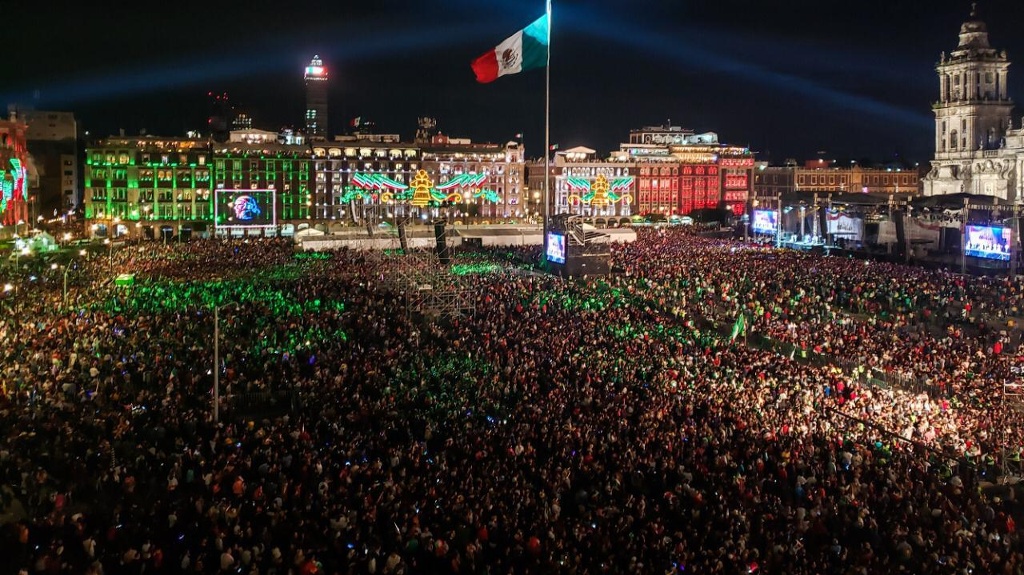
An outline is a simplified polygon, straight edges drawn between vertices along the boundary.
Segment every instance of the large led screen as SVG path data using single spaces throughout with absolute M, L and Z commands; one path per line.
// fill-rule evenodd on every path
M 753 214 L 754 216 L 752 224 L 752 228 L 754 232 L 767 233 L 772 234 L 776 233 L 778 229 L 777 222 L 777 212 L 773 210 L 754 210 Z
M 1009 261 L 1012 232 L 1010 228 L 988 226 L 966 225 L 965 255 L 982 258 Z
M 546 256 L 547 260 L 553 263 L 565 264 L 566 260 L 566 237 L 562 234 L 548 232 L 547 237 L 547 241 Z
M 253 226 L 272 226 L 277 224 L 275 190 L 238 190 L 218 189 L 215 195 L 215 217 L 218 226 L 248 227 Z

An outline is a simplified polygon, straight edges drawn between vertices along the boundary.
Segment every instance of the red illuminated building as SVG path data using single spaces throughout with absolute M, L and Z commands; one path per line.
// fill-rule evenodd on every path
M 619 152 L 612 154 L 623 160 L 628 159 L 637 163 L 637 214 L 659 213 L 665 215 L 685 215 L 700 209 L 715 209 L 724 201 L 736 215 L 742 214 L 750 192 L 754 155 L 748 148 L 719 144 L 717 134 L 708 132 L 700 134 L 675 126 L 655 126 L 631 131 L 629 143 L 621 145 Z
M 0 120 L 0 213 L 2 213 L 2 224 L 11 226 L 28 222 L 28 205 L 26 199 L 28 158 L 26 132 L 28 127 L 13 112 L 8 120 Z

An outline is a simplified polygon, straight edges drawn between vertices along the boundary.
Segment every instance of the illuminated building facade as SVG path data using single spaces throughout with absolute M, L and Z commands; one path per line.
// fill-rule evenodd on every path
M 963 193 L 991 196 L 1007 201 L 1021 202 L 1024 189 L 1024 128 L 1013 129 L 1011 114 L 1014 104 L 1008 93 L 1008 69 L 1011 63 L 1005 51 L 999 51 L 990 45 L 987 27 L 972 9 L 969 19 L 961 25 L 958 46 L 948 54 L 942 53 L 935 68 L 939 78 L 939 98 L 932 106 L 935 117 L 935 152 L 930 171 L 922 180 L 923 195 L 933 196 Z
M 421 154 L 423 167 L 434 184 L 439 203 L 449 208 L 453 215 L 464 215 L 472 217 L 509 218 L 525 215 L 528 208 L 525 192 L 526 181 L 524 150 L 519 142 L 511 141 L 506 144 L 474 143 L 468 139 L 452 138 L 442 135 L 434 135 L 427 141 L 416 142 Z
M 316 54 L 305 69 L 304 76 L 306 95 L 305 125 L 306 133 L 311 141 L 326 141 L 329 136 L 328 111 L 328 71 L 319 56 Z
M 311 220 L 314 215 L 311 182 L 312 176 L 312 151 L 308 145 L 273 142 L 230 142 L 215 145 L 212 151 L 213 163 L 213 189 L 240 190 L 272 190 L 276 192 L 276 214 L 281 222 Z M 212 217 L 212 210 L 207 216 Z
M 636 180 L 636 163 L 619 158 L 599 159 L 593 149 L 581 146 L 557 152 L 551 165 L 552 175 L 550 192 L 552 204 L 549 211 L 550 215 L 573 214 L 589 218 L 625 217 L 632 214 L 634 188 Z M 531 173 L 543 174 L 543 161 L 531 164 Z M 539 178 L 532 178 L 531 189 L 542 190 L 543 180 Z
M 209 140 L 192 138 L 169 138 L 150 136 L 125 137 L 121 136 L 98 141 L 86 149 L 84 200 L 85 217 L 92 222 L 94 233 L 101 235 L 118 235 L 132 233 L 130 221 L 137 229 L 159 223 L 191 228 L 191 222 L 212 219 L 211 195 L 212 183 L 211 161 L 212 155 Z
M 315 179 L 312 190 L 312 216 L 318 220 L 347 220 L 361 225 L 366 217 L 378 218 L 388 215 L 389 198 L 393 199 L 398 190 L 395 184 L 408 185 L 421 167 L 421 151 L 415 144 L 402 143 L 397 135 L 363 135 L 356 137 L 343 137 L 333 142 L 314 142 L 312 146 Z
M 13 111 L 8 120 L 0 120 L 0 216 L 5 227 L 29 222 L 27 187 L 29 161 L 26 135 L 27 125 Z
M 802 167 L 793 162 L 786 166 L 775 166 L 759 165 L 754 172 L 754 194 L 759 197 L 772 197 L 793 192 L 826 194 L 835 193 L 854 193 L 883 196 L 900 195 L 918 195 L 920 180 L 917 169 L 900 166 L 874 166 L 868 167 L 853 163 L 846 165 L 833 160 L 817 159 L 806 161 Z
M 916 169 L 906 169 L 902 167 L 866 167 L 855 164 L 848 166 L 837 166 L 835 162 L 819 160 L 808 160 L 803 167 L 796 167 L 794 177 L 795 191 L 837 193 L 848 192 L 886 196 L 897 194 L 907 194 L 916 195 L 919 190 L 919 176 Z
M 275 213 L 280 224 L 347 222 L 362 224 L 365 217 L 381 218 L 408 215 L 457 218 L 467 216 L 495 219 L 518 217 L 527 213 L 523 151 L 518 141 L 501 146 L 435 135 L 425 142 L 401 142 L 397 135 L 366 134 L 310 143 L 291 131 L 279 133 L 251 129 L 231 132 L 226 142 L 190 138 L 116 137 L 99 141 L 87 148 L 85 213 L 96 235 L 150 233 L 158 226 L 161 234 L 173 234 L 186 228 L 195 232 L 212 231 L 216 190 L 272 190 L 275 194 Z M 429 199 L 412 210 L 413 181 L 419 173 Z
M 737 215 L 742 214 L 752 188 L 754 155 L 749 149 L 719 143 L 717 134 L 711 132 L 698 134 L 680 127 L 670 125 L 646 127 L 631 131 L 629 143 L 621 144 L 617 155 L 637 162 L 637 212 L 642 214 L 653 213 L 686 215 L 695 210 L 717 208 L 722 201 Z

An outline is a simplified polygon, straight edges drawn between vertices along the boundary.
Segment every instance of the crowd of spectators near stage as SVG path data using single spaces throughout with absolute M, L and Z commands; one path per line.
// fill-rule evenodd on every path
M 65 302 L 60 267 L 10 279 L 17 288 L 3 292 L 0 441 L 0 574 L 242 573 L 249 574 L 575 573 L 1024 574 L 1020 495 L 988 484 L 984 470 L 1023 447 L 1022 426 L 995 401 L 1012 377 L 1020 331 L 1014 320 L 1024 297 L 1019 283 L 747 245 L 665 228 L 639 230 L 636 243 L 614 246 L 616 276 L 562 279 L 526 269 L 508 257 L 497 272 L 459 277 L 473 310 L 458 319 L 427 321 L 409 315 L 392 277 L 396 255 L 339 250 L 320 257 L 297 257 L 287 240 L 131 244 L 101 258 L 76 263 Z M 232 399 L 281 391 L 291 399 L 285 409 L 245 412 Z M 872 385 L 869 373 L 899 373 L 912 387 Z M 220 367 L 213 366 L 214 305 L 220 309 Z M 219 422 L 213 416 L 213 368 L 221 374 Z M 742 314 L 748 334 L 732 339 L 730 329 Z M 752 344 L 751 336 L 789 347 L 789 352 Z M 133 288 L 116 286 L 116 274 L 135 274 Z

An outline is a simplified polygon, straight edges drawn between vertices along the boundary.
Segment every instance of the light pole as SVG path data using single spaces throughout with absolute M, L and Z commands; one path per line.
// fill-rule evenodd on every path
M 805 221 L 806 205 L 800 205 L 800 219 L 801 217 L 800 226 L 800 242 L 804 242 L 805 230 Z
M 751 202 L 751 213 L 748 219 L 747 225 L 745 230 L 750 230 L 753 224 L 753 218 L 754 218 L 760 203 L 756 195 Z M 751 230 L 755 233 L 758 231 L 756 230 Z M 755 241 L 757 241 L 757 237 L 755 235 Z
M 68 274 L 70 270 L 71 265 L 76 261 L 71 259 L 65 267 L 63 274 L 62 311 L 67 310 L 67 296 Z
M 783 218 L 782 201 L 782 197 L 781 193 L 776 197 L 777 203 L 777 218 L 776 241 L 775 243 L 777 248 L 781 248 L 782 244 Z
M 214 312 L 214 388 L 214 422 L 219 423 L 219 400 L 220 396 L 219 375 L 220 371 L 219 360 L 219 338 L 220 334 L 219 325 L 219 310 L 231 306 L 238 305 L 234 302 L 230 302 L 219 306 L 213 306 Z
M 749 195 L 744 207 L 744 212 L 742 221 L 743 231 L 743 240 L 746 244 L 749 240 L 749 233 L 750 221 L 752 209 L 752 205 Z

